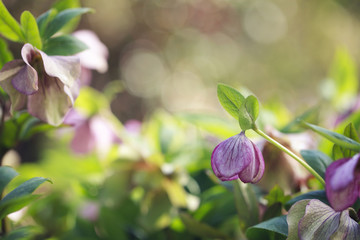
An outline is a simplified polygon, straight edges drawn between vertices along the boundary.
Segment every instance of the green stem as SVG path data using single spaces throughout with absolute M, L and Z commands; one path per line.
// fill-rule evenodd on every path
M 301 158 L 287 148 L 285 147 L 274 139 L 269 136 L 256 127 L 254 127 L 254 131 L 278 148 L 293 158 L 311 173 L 323 186 L 325 186 L 325 182 L 323 178 L 307 163 Z

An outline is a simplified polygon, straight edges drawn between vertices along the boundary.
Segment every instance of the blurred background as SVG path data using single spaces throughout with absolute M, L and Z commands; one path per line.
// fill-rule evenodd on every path
M 357 61 L 359 57 L 359 2 L 353 1 L 242 0 L 231 1 L 227 0 L 106 0 L 106 1 L 84 0 L 81 5 L 95 9 L 95 13 L 83 15 L 78 29 L 89 29 L 95 32 L 109 49 L 109 71 L 103 74 L 96 73 L 91 86 L 101 90 L 109 81 L 120 80 L 126 90 L 119 95 L 112 104 L 112 111 L 122 120 L 135 119 L 142 120 L 146 114 L 161 106 L 170 112 L 187 111 L 195 111 L 223 113 L 217 100 L 215 87 L 217 82 L 227 83 L 237 88 L 246 88 L 251 91 L 263 102 L 276 99 L 292 111 L 302 111 L 306 108 L 316 104 L 322 97 L 319 90 L 321 82 L 326 79 L 337 48 L 346 48 Z M 36 16 L 46 11 L 54 1 L 44 0 L 5 0 L 4 2 L 17 19 L 23 10 L 28 9 Z
M 11 216 L 14 227 L 36 223 L 40 228 L 37 239 L 230 239 L 244 239 L 244 230 L 262 220 L 281 215 L 284 193 L 288 194 L 321 187 L 297 166 L 290 164 L 282 153 L 263 141 L 255 139 L 263 151 L 267 171 L 258 185 L 240 186 L 244 189 L 252 188 L 260 207 L 243 205 L 243 209 L 235 209 L 233 188 L 230 183 L 220 183 L 212 173 L 210 161 L 212 151 L 219 142 L 239 132 L 238 124 L 222 108 L 217 98 L 217 83 L 227 83 L 245 94 L 254 93 L 262 104 L 259 126 L 294 150 L 317 149 L 319 140 L 307 134 L 291 139 L 290 135 L 281 134 L 274 129 L 287 133 L 300 132 L 287 124 L 300 114 L 325 102 L 325 114 L 318 118 L 320 110 L 305 120 L 331 129 L 338 114 L 344 112 L 356 102 L 358 91 L 357 71 L 360 60 L 360 3 L 354 0 L 342 1 L 256 0 L 105 0 L 61 1 L 39 0 L 2 0 L 12 15 L 18 20 L 23 10 L 30 10 L 36 18 L 58 2 L 64 2 L 67 7 L 90 7 L 96 11 L 82 16 L 76 30 L 86 29 L 93 31 L 108 49 L 108 69 L 89 71 L 92 88 L 84 88 L 75 105 L 78 110 L 85 110 L 87 119 L 83 121 L 89 128 L 102 125 L 100 136 L 94 133 L 94 141 L 85 150 L 75 145 L 86 138 L 76 138 L 79 128 L 50 131 L 29 138 L 8 154 L 8 158 L 18 159 L 17 168 L 21 176 L 12 186 L 31 177 L 40 176 L 51 178 L 55 184 L 42 187 L 44 197 L 30 206 L 26 212 Z M 20 58 L 21 44 L 9 43 L 15 58 Z M 275 195 L 283 197 L 282 203 L 270 199 L 273 186 Z M 332 145 L 320 145 L 323 152 L 331 154 Z M 360 114 L 356 114 L 355 128 L 360 129 Z M 275 212 L 271 206 L 274 201 L 277 205 Z M 266 124 L 273 128 L 265 129 Z

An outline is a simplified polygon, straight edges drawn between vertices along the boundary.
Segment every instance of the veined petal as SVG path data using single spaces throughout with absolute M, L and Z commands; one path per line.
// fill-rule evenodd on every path
M 255 183 L 259 181 L 262 177 L 264 173 L 265 167 L 265 165 L 263 157 L 261 152 L 254 143 L 252 143 L 254 150 L 254 155 L 252 160 L 248 166 L 242 171 L 239 174 L 239 178 L 245 183 Z
M 65 91 L 64 93 L 64 85 L 58 78 L 48 76 L 45 74 L 43 79 L 40 81 L 44 81 L 39 86 L 39 91 L 32 95 L 28 96 L 28 110 L 30 114 L 52 125 L 56 126 L 60 125 L 63 121 L 64 117 L 69 110 L 72 105 L 71 99 L 69 97 Z
M 330 239 L 333 240 L 356 240 L 359 238 L 360 234 L 360 225 L 354 220 L 349 216 L 349 210 L 344 210 L 341 214 L 340 223 L 339 227 L 336 232 L 332 235 Z
M 21 51 L 22 58 L 26 65 L 25 66 L 12 80 L 12 83 L 15 88 L 20 92 L 27 95 L 30 95 L 34 93 L 38 90 L 38 74 L 31 64 L 32 61 L 41 61 L 40 58 L 37 60 L 35 60 L 37 53 L 34 49 L 32 45 L 27 43 L 23 47 Z
M 336 232 L 339 227 L 340 223 L 340 218 L 341 212 L 335 212 L 332 208 L 327 205 L 316 199 L 312 199 L 314 200 L 309 201 L 306 207 L 304 216 L 299 222 L 299 236 L 301 240 L 309 240 L 328 239 Z
M 17 91 L 12 84 L 11 80 L 20 70 L 25 67 L 25 63 L 21 60 L 13 60 L 13 61 L 6 63 L 3 67 L 0 72 L 0 85 L 9 96 L 10 98 L 11 104 L 11 108 L 10 110 L 12 114 L 13 112 L 14 111 L 19 110 L 25 105 L 26 99 L 26 95 L 23 94 Z
M 243 132 L 220 143 L 214 150 L 212 154 L 211 161 L 212 167 L 213 165 L 214 172 L 220 179 L 224 179 L 228 180 L 232 179 L 237 178 L 237 174 L 245 169 L 250 163 L 254 155 L 254 150 L 251 141 L 246 138 L 244 132 Z
M 305 215 L 305 211 L 307 204 L 312 200 L 308 199 L 304 199 L 297 202 L 291 207 L 287 216 L 288 230 L 288 236 L 287 240 L 299 240 L 298 229 L 299 222 L 303 217 Z
M 58 78 L 62 83 L 70 88 L 72 88 L 75 83 L 75 81 L 79 78 L 81 69 L 80 66 L 80 61 L 78 57 L 72 56 L 49 56 L 43 52 L 39 50 L 39 52 L 41 55 L 43 61 L 45 72 L 50 76 Z
M 326 191 L 327 197 L 332 207 L 337 211 L 345 210 L 349 207 L 355 202 L 359 195 L 359 183 L 355 179 L 354 173 L 356 164 L 358 159 L 354 157 L 359 155 L 355 155 L 352 159 L 344 159 L 338 160 L 330 164 L 326 171 L 325 177 L 326 187 Z

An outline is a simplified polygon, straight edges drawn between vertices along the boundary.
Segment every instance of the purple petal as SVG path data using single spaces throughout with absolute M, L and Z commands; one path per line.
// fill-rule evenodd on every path
M 297 240 L 299 239 L 298 235 L 299 231 L 298 230 L 299 222 L 303 217 L 305 215 L 305 211 L 307 204 L 312 200 L 308 199 L 304 199 L 297 202 L 290 208 L 287 216 L 288 230 L 288 240 Z
M 359 185 L 356 180 L 354 176 L 355 167 L 358 159 L 358 155 L 356 155 L 350 159 L 344 159 L 338 160 L 334 162 L 327 168 L 325 176 L 326 187 L 326 191 L 327 197 L 331 205 L 335 210 L 339 211 L 344 210 L 351 206 L 355 202 L 359 195 Z
M 306 207 L 305 214 L 303 218 L 299 222 L 299 236 L 301 240 L 316 239 L 330 239 L 333 233 L 338 229 L 340 222 L 340 218 L 341 212 L 335 212 L 332 208 L 318 200 L 314 199 L 309 201 Z
M 224 181 L 236 179 L 238 174 L 242 171 L 249 165 L 253 158 L 254 154 L 254 150 L 252 144 L 250 140 L 246 138 L 245 134 L 243 132 L 220 143 L 214 150 L 212 154 L 211 161 L 212 166 L 214 172 L 217 177 Z
M 38 90 L 38 74 L 37 72 L 31 64 L 41 64 L 41 60 L 40 55 L 36 52 L 31 44 L 25 44 L 22 49 L 21 53 L 23 60 L 26 64 L 24 68 L 12 79 L 12 83 L 15 88 L 20 92 L 27 95 L 30 95 L 34 93 Z
M 64 124 L 67 124 L 76 127 L 81 125 L 86 121 L 86 117 L 84 115 L 77 111 L 73 108 L 66 114 L 66 115 L 64 119 Z
M 242 171 L 239 174 L 239 178 L 245 183 L 257 183 L 262 177 L 264 173 L 265 167 L 265 165 L 263 157 L 261 152 L 254 143 L 252 143 L 254 150 L 254 155 L 252 160 L 248 166 Z
M 346 210 L 342 212 L 341 213 L 340 223 L 339 227 L 336 232 L 332 235 L 332 239 L 337 239 L 356 240 L 359 238 L 360 234 L 360 225 L 354 220 L 349 216 L 349 212 L 350 211 Z
M 78 79 L 80 75 L 81 68 L 80 67 L 80 61 L 78 57 L 72 56 L 49 56 L 44 53 L 45 52 L 39 51 L 41 55 L 43 62 L 45 71 L 49 76 L 58 78 L 63 84 L 70 88 L 72 88 Z
M 73 37 L 74 36 L 83 42 L 89 47 L 85 50 L 79 53 L 78 56 L 80 57 L 81 65 L 85 67 L 85 68 L 94 69 L 101 73 L 107 72 L 108 67 L 107 60 L 108 54 L 108 50 L 104 44 L 102 43 L 94 32 L 86 30 L 80 30 L 73 33 Z
M 85 154 L 91 152 L 95 147 L 95 140 L 90 129 L 90 125 L 88 120 L 76 128 L 75 132 L 74 137 L 71 142 L 71 148 L 75 153 L 80 154 Z
M 13 111 L 20 110 L 25 104 L 27 96 L 17 91 L 12 84 L 12 78 L 20 71 L 25 67 L 25 63 L 21 60 L 14 60 L 9 62 L 4 65 L 0 72 L 0 85 L 9 96 L 10 97 L 11 105 L 11 114 Z
M 60 125 L 63 121 L 64 117 L 69 110 L 72 105 L 72 101 L 68 94 L 64 90 L 64 84 L 56 78 L 48 76 L 44 73 L 44 79 L 40 79 L 39 91 L 32 95 L 28 96 L 28 110 L 30 114 L 52 125 L 56 126 Z
M 118 139 L 113 130 L 112 127 L 108 121 L 103 118 L 99 116 L 94 116 L 90 121 L 90 129 L 93 136 L 95 140 L 98 153 L 102 159 L 103 158 L 106 157 L 111 148 L 114 143 Z
M 356 155 L 349 159 L 344 159 L 338 160 L 331 164 L 332 165 L 333 165 L 331 169 L 332 173 L 331 172 L 332 178 L 328 179 L 331 187 L 334 191 L 340 190 L 344 188 L 350 183 L 354 181 L 355 176 L 355 169 L 357 164 L 359 160 L 360 154 L 356 154 Z

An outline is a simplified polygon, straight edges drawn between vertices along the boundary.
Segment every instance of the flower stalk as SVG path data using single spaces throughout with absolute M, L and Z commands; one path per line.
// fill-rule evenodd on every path
M 255 126 L 253 129 L 255 132 L 264 138 L 282 151 L 284 152 L 294 159 L 310 172 L 323 186 L 325 186 L 325 182 L 323 178 L 305 161 L 287 148 L 275 140 L 259 129 Z

